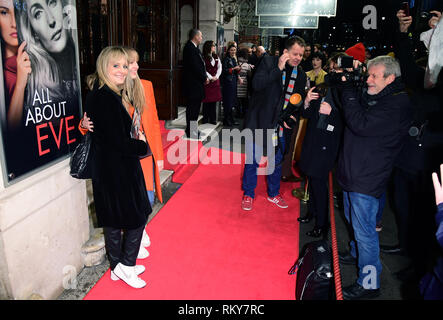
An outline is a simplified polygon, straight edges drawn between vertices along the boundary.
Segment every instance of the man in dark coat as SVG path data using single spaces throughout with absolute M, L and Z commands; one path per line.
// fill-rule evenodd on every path
M 285 49 L 281 57 L 269 56 L 264 56 L 252 80 L 253 91 L 245 121 L 245 128 L 250 129 L 256 138 L 259 133 L 263 133 L 261 141 L 258 137 L 252 141 L 246 141 L 246 151 L 247 157 L 242 184 L 244 194 L 241 207 L 245 210 L 251 210 L 257 182 L 257 169 L 261 156 L 266 149 L 268 157 L 268 168 L 273 167 L 267 172 L 268 190 L 268 200 L 281 208 L 287 208 L 287 205 L 279 193 L 281 174 L 281 164 L 285 150 L 286 139 L 291 138 L 292 130 L 286 123 L 282 126 L 278 124 L 281 113 L 291 95 L 296 93 L 305 96 L 306 75 L 298 65 L 302 59 L 305 44 L 303 39 L 299 37 L 292 37 L 287 40 Z
M 398 238 L 398 244 L 392 246 L 380 244 L 381 251 L 385 253 L 406 253 L 413 263 L 396 274 L 401 280 L 417 282 L 427 270 L 428 264 L 424 261 L 430 261 L 439 249 L 434 237 L 435 223 L 433 216 L 435 209 L 432 192 L 431 173 L 437 171 L 443 160 L 443 87 L 443 71 L 440 75 L 441 79 L 433 89 L 424 89 L 425 68 L 418 65 L 414 58 L 412 42 L 408 35 L 408 29 L 414 19 L 410 16 L 406 17 L 401 9 L 397 14 L 399 21 L 399 31 L 396 36 L 395 47 L 395 53 L 399 61 L 402 73 L 402 78 L 409 90 L 414 108 L 414 121 L 411 127 L 411 133 L 398 157 L 394 167 L 393 180 L 394 209 L 397 218 Z M 421 237 L 412 237 L 418 233 Z M 438 39 L 433 37 L 433 41 Z
M 210 82 L 206 73 L 205 64 L 200 51 L 198 47 L 202 41 L 202 34 L 200 30 L 196 29 L 192 29 L 189 33 L 189 40 L 185 45 L 183 51 L 183 63 L 184 67 L 183 80 L 183 93 L 187 103 L 186 110 L 186 127 L 185 132 L 188 138 L 198 138 L 198 129 L 194 127 L 195 131 L 191 132 L 191 121 L 195 121 L 195 125 L 197 126 L 196 122 L 200 111 L 201 102 L 205 97 L 205 92 L 204 85 Z
M 307 44 L 305 48 L 305 50 L 302 62 L 300 64 L 304 71 L 307 72 L 312 70 L 313 69 L 312 65 L 311 52 L 311 45 L 309 44 Z
M 341 262 L 346 263 L 353 263 L 358 262 L 359 274 L 357 281 L 352 285 L 343 289 L 343 295 L 345 299 L 357 299 L 374 297 L 380 295 L 380 276 L 382 268 L 379 255 L 379 239 L 376 230 L 376 217 L 380 203 L 380 198 L 387 188 L 387 183 L 395 161 L 406 139 L 411 122 L 412 114 L 412 107 L 408 96 L 400 79 L 400 66 L 394 58 L 387 56 L 381 56 L 369 61 L 368 70 L 367 90 L 359 97 L 353 85 L 348 83 L 343 90 L 342 96 L 345 124 L 343 145 L 338 162 L 337 177 L 340 185 L 344 191 L 344 208 L 346 218 L 353 228 L 355 240 L 351 241 L 351 253 L 341 254 Z

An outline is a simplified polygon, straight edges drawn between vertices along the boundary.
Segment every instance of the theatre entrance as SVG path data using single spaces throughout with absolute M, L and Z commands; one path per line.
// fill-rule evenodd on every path
M 152 81 L 154 89 L 159 118 L 165 120 L 177 118 L 177 106 L 183 104 L 181 91 L 182 67 L 181 51 L 187 39 L 187 34 L 190 28 L 198 28 L 198 0 L 90 0 L 88 1 L 76 1 L 79 34 L 80 59 L 83 97 L 86 91 L 84 78 L 95 70 L 95 62 L 101 50 L 108 45 L 126 45 L 136 48 L 140 57 L 139 66 L 140 64 L 139 74 L 141 78 Z

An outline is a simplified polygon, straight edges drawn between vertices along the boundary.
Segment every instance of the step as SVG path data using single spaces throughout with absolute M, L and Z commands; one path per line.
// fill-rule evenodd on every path
M 187 138 L 183 136 L 182 139 L 193 141 L 200 141 L 204 144 L 205 144 L 217 138 L 218 134 L 221 130 L 223 126 L 222 127 L 222 122 L 218 122 L 214 125 L 208 123 L 204 124 L 200 124 L 197 129 L 201 132 L 199 139 L 193 139 Z

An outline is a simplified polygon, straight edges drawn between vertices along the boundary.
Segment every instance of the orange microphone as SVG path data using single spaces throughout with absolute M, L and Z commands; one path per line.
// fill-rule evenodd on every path
M 283 128 L 285 122 L 289 127 L 293 128 L 295 126 L 296 122 L 290 117 L 292 116 L 296 117 L 296 115 L 300 112 L 300 108 L 303 102 L 303 100 L 302 96 L 298 93 L 293 93 L 289 99 L 287 106 L 283 110 L 281 114 L 280 118 L 278 122 Z
M 302 96 L 298 93 L 294 93 L 296 94 L 292 94 L 289 100 L 289 101 L 292 105 L 296 106 L 300 104 L 301 104 L 302 100 Z

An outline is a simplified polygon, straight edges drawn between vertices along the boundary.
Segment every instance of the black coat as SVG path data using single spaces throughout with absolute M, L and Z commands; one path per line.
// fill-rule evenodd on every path
M 272 129 L 276 128 L 279 117 L 282 110 L 285 94 L 282 79 L 283 72 L 278 67 L 278 63 L 279 57 L 265 55 L 262 59 L 253 77 L 252 82 L 253 92 L 249 102 L 249 106 L 245 121 L 245 128 L 252 129 Z M 300 93 L 304 99 L 305 95 L 306 75 L 299 66 L 298 73 L 295 83 L 294 93 Z M 290 78 L 290 74 L 288 74 L 286 79 Z
M 408 96 L 401 82 L 399 77 L 378 94 L 371 96 L 366 93 L 359 97 L 357 90 L 352 87 L 347 87 L 343 90 L 342 97 L 345 124 L 343 146 L 340 152 L 337 171 L 337 178 L 344 191 L 366 194 L 378 198 L 386 191 L 387 183 L 396 158 L 404 144 L 412 119 L 412 107 Z
M 400 168 L 413 174 L 419 173 L 428 175 L 432 172 L 438 172 L 440 164 L 443 163 L 443 83 L 441 80 L 434 89 L 428 90 L 424 89 L 424 78 L 425 70 L 416 64 L 412 52 L 413 48 L 407 33 L 398 33 L 395 44 L 396 50 L 396 56 L 399 60 L 403 79 L 407 87 L 411 92 L 411 98 L 414 108 L 414 119 L 413 126 L 417 128 L 423 127 L 421 136 L 409 136 L 397 159 L 395 166 Z
M 183 64 L 184 68 L 183 75 L 183 93 L 186 98 L 194 100 L 203 100 L 205 97 L 205 93 L 204 84 L 207 78 L 205 64 L 200 51 L 190 40 L 185 45 L 183 51 Z
M 236 60 L 230 56 L 226 56 L 223 60 L 222 65 L 222 73 L 221 77 L 222 83 L 236 81 L 238 80 L 238 76 L 239 72 L 235 70 L 231 70 L 238 65 Z
M 94 90 L 87 95 L 85 108 L 88 115 L 94 123 L 94 132 L 90 133 L 92 138 L 91 146 L 92 150 L 92 179 L 94 200 L 99 227 L 109 227 L 125 229 L 133 229 L 143 226 L 152 210 L 149 201 L 139 157 L 147 153 L 147 144 L 140 140 L 132 139 L 130 133 L 132 121 L 130 116 L 122 104 L 120 96 L 115 93 L 105 85 L 101 88 Z
M 329 173 L 333 168 L 338 154 L 339 148 L 342 138 L 343 125 L 341 112 L 339 108 L 340 98 L 337 88 L 331 88 L 326 96 L 325 101 L 331 105 L 332 109 L 330 115 L 326 116 L 326 129 L 316 128 L 320 117 L 319 111 L 321 99 L 311 101 L 309 108 L 303 110 L 301 114 L 304 118 L 308 119 L 305 137 L 304 136 L 300 160 L 298 165 L 302 172 L 309 177 L 323 178 L 327 178 Z

